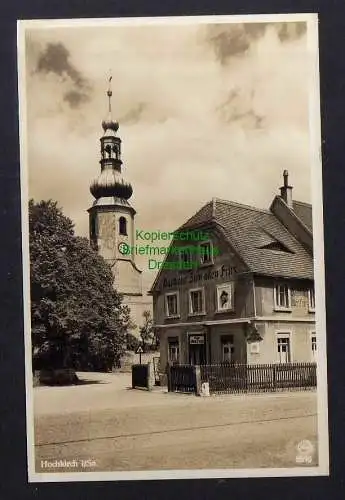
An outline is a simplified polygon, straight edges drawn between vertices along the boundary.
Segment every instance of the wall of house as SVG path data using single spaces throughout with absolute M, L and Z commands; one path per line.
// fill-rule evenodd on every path
M 232 355 L 232 361 L 239 363 L 246 363 L 247 359 L 247 345 L 244 334 L 244 324 L 229 324 L 227 325 L 215 325 L 209 328 L 209 333 L 211 356 L 210 355 L 211 363 L 217 364 L 222 362 L 222 344 L 221 337 L 227 335 L 233 335 L 233 339 L 234 351 Z
M 315 360 L 312 353 L 311 342 L 312 332 L 315 332 L 315 324 L 312 322 L 287 322 L 264 322 L 257 325 L 259 332 L 263 339 L 259 344 L 259 353 L 255 354 L 250 352 L 250 344 L 247 345 L 247 353 L 248 363 L 252 364 L 271 363 L 278 363 L 277 334 L 281 334 L 285 333 L 290 336 L 291 356 L 291 362 L 311 362 Z
M 309 306 L 308 291 L 313 285 L 313 283 L 308 281 L 294 280 L 284 280 L 269 278 L 255 278 L 255 292 L 256 312 L 257 316 L 277 316 L 281 317 L 283 315 L 287 317 L 302 318 L 309 319 L 313 322 L 315 320 L 314 313 L 309 311 Z M 274 286 L 279 283 L 285 283 L 289 284 L 291 292 L 291 309 L 288 311 L 275 310 L 274 291 Z
M 252 281 L 251 275 L 247 272 L 246 268 L 228 245 L 214 234 L 210 234 L 213 245 L 219 249 L 219 255 L 215 257 L 213 264 L 190 271 L 180 270 L 176 271 L 164 270 L 161 275 L 154 294 L 154 312 L 155 324 L 174 324 L 178 322 L 191 322 L 217 320 L 223 320 L 231 318 L 252 316 L 254 312 L 254 303 Z M 234 283 L 234 311 L 216 312 L 217 299 L 215 286 L 230 282 Z M 204 288 L 205 304 L 205 315 L 190 315 L 189 289 Z M 166 317 L 165 293 L 179 292 L 179 318 L 170 319 Z M 178 242 L 176 246 L 185 246 L 186 242 Z M 166 261 L 171 262 L 172 258 Z
M 164 367 L 168 361 L 168 337 L 179 337 L 180 364 L 189 364 L 189 346 L 188 334 L 206 333 L 206 363 L 220 363 L 222 359 L 222 347 L 221 336 L 226 335 L 234 335 L 234 352 L 232 358 L 234 362 L 255 364 L 278 362 L 277 332 L 290 332 L 292 362 L 308 362 L 313 360 L 311 345 L 311 332 L 315 330 L 315 314 L 309 311 L 308 290 L 314 285 L 310 280 L 289 280 L 291 292 L 291 309 L 287 311 L 275 310 L 274 291 L 275 284 L 285 282 L 267 277 L 255 277 L 254 279 L 232 249 L 219 238 L 217 233 L 211 233 L 213 245 L 219 247 L 220 255 L 215 257 L 213 265 L 194 271 L 163 271 L 153 293 L 154 325 L 165 325 L 160 329 L 161 351 L 161 366 Z M 234 310 L 230 312 L 217 312 L 216 286 L 230 281 L 234 283 Z M 189 306 L 189 289 L 203 287 L 205 295 L 205 315 L 190 315 Z M 179 318 L 166 318 L 165 293 L 179 292 Z M 247 318 L 254 320 L 254 325 L 262 339 L 258 344 L 257 354 L 251 343 L 247 342 L 245 328 Z M 243 320 L 243 322 L 221 323 L 230 320 Z M 205 323 L 213 321 L 218 323 L 210 325 Z M 272 321 L 264 321 L 268 316 Z M 180 247 L 186 244 L 180 242 Z
M 176 327 L 177 328 L 162 329 L 159 331 L 160 347 L 160 365 L 162 370 L 164 370 L 168 362 L 168 341 L 169 337 L 176 337 L 179 339 L 179 343 L 180 355 L 181 353 L 181 345 L 182 331 L 180 328 Z M 185 362 L 181 356 L 180 361 L 181 365 Z
M 222 362 L 222 336 L 233 335 L 234 352 L 232 358 L 233 362 L 246 363 L 247 350 L 243 324 L 232 324 L 230 325 L 217 325 L 206 327 L 194 325 L 189 327 L 183 326 L 177 326 L 166 328 L 161 328 L 159 335 L 161 348 L 160 353 L 161 366 L 165 367 L 168 361 L 168 352 L 169 338 L 178 338 L 179 344 L 179 351 L 180 355 L 179 362 L 182 364 L 189 364 L 189 335 L 198 334 L 204 334 L 206 345 L 206 363 L 212 363 L 217 364 Z

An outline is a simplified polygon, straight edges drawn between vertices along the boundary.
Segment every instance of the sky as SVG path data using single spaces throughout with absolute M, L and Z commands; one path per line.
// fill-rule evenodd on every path
M 106 93 L 110 71 L 112 75 L 112 102 L 113 116 L 120 124 L 118 134 L 122 140 L 123 177 L 132 184 L 134 193 L 130 201 L 136 212 L 136 228 L 148 231 L 174 231 L 214 196 L 267 209 L 282 184 L 283 169 L 289 170 L 289 180 L 294 188 L 294 199 L 311 202 L 309 112 L 310 62 L 313 55 L 307 49 L 307 25 L 303 22 L 198 23 L 180 24 L 170 21 L 163 24 L 104 25 L 32 28 L 26 30 L 26 71 L 27 141 L 29 181 L 29 195 L 37 201 L 44 199 L 56 199 L 66 215 L 74 221 L 76 234 L 88 237 L 88 209 L 94 202 L 88 187 L 99 174 L 101 123 L 106 116 L 108 103 Z M 136 259 L 144 272 L 144 283 L 150 284 L 154 277 L 143 260 Z

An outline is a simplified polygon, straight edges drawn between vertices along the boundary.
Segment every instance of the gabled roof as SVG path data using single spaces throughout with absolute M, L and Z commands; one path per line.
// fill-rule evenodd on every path
M 228 242 L 241 257 L 252 273 L 262 275 L 289 278 L 313 279 L 313 258 L 296 238 L 291 234 L 271 211 L 258 209 L 253 207 L 219 199 L 214 199 L 204 206 L 182 226 L 178 230 L 186 229 L 214 222 L 221 230 L 224 237 Z M 276 241 L 280 247 L 279 251 L 276 245 L 269 245 Z

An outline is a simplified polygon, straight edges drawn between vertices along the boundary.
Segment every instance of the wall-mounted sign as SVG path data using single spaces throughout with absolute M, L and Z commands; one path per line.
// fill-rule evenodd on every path
M 226 283 L 228 284 L 217 285 L 216 289 L 217 295 L 217 310 L 220 311 L 225 311 L 229 310 L 233 308 L 233 283 Z
M 195 271 L 188 271 L 186 275 L 186 271 L 181 271 L 179 275 L 169 279 L 164 277 L 162 284 L 163 288 L 169 287 L 173 287 L 190 284 L 203 281 L 210 281 L 220 279 L 230 279 L 234 278 L 241 271 L 233 266 L 223 265 L 215 269 L 204 271 L 202 269 Z
M 189 338 L 189 344 L 204 344 L 205 342 L 205 340 L 204 335 L 190 335 Z
M 259 342 L 254 342 L 250 344 L 250 353 L 253 354 L 258 354 L 260 350 L 260 346 Z
M 293 294 L 292 299 L 292 305 L 295 307 L 307 308 L 308 306 L 308 297 L 301 295 Z

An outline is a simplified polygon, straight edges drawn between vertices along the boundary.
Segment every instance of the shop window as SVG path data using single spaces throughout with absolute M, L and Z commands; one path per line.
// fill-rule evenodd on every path
M 166 316 L 169 317 L 175 317 L 179 315 L 179 311 L 178 294 L 177 292 L 175 293 L 170 293 L 165 295 L 166 301 Z
M 176 364 L 180 363 L 179 362 L 179 343 L 178 338 L 174 337 L 172 338 L 168 338 L 168 359 L 169 363 Z
M 204 312 L 204 292 L 202 288 L 199 289 L 189 290 L 190 308 L 190 314 L 203 314 Z
M 217 310 L 220 311 L 225 311 L 233 309 L 233 286 L 232 282 L 227 284 L 223 284 L 216 287 L 217 301 Z
M 125 217 L 120 217 L 119 220 L 119 234 L 122 235 L 127 235 L 127 221 Z
M 200 259 L 201 265 L 205 265 L 214 263 L 213 262 L 213 252 L 212 243 L 210 242 L 204 242 L 199 245 Z
M 291 334 L 288 333 L 284 334 L 278 334 L 276 340 L 277 344 L 278 362 L 281 363 L 290 363 L 291 361 L 291 348 L 290 335 Z
M 274 301 L 275 309 L 286 310 L 292 309 L 291 308 L 291 291 L 288 285 L 286 284 L 277 284 L 274 288 Z
M 314 312 L 315 310 L 315 291 L 313 286 L 312 288 L 308 290 L 308 307 L 310 312 Z

